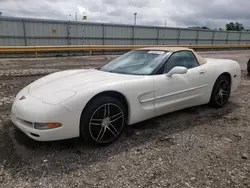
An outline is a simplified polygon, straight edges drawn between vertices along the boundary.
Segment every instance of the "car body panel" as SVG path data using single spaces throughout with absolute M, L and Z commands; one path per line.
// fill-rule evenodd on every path
M 180 109 L 192 106 L 208 103 L 208 99 L 207 92 L 209 85 L 209 81 L 208 77 L 205 73 L 203 66 L 199 66 L 188 70 L 187 74 L 179 74 L 173 75 L 169 77 L 165 75 L 161 75 L 155 76 L 155 98 L 154 103 L 155 107 L 156 115 L 160 115 Z
M 27 135 L 33 139 L 39 141 L 58 140 L 77 137 L 79 136 L 79 124 L 75 120 L 80 118 L 81 114 L 80 112 L 71 112 L 59 104 L 55 105 L 47 104 L 36 98 L 26 94 L 26 99 L 20 100 L 15 101 L 12 106 L 11 113 L 11 119 L 13 123 Z M 61 127 L 54 129 L 44 130 L 40 130 L 34 129 L 34 122 L 38 123 L 51 122 L 59 122 L 63 125 Z M 39 137 L 33 136 L 33 134 L 39 135 Z M 23 94 L 25 94 L 23 90 Z

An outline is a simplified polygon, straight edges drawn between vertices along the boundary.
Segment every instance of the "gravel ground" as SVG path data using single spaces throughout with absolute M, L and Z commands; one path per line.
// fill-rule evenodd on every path
M 87 145 L 83 140 L 79 138 L 54 142 L 36 142 L 27 137 L 12 124 L 9 118 L 11 104 L 17 92 L 30 82 L 42 76 L 59 70 L 91 67 L 103 64 L 115 56 L 76 57 L 64 58 L 10 59 L 0 59 L 0 170 L 0 187 L 44 187 L 48 188 L 53 187 L 150 187 L 195 187 L 199 188 L 206 187 L 216 188 L 223 187 L 250 187 L 250 124 L 249 107 L 250 79 L 247 75 L 246 68 L 246 63 L 250 55 L 250 51 L 232 51 L 228 52 L 206 52 L 200 54 L 206 57 L 225 58 L 237 60 L 242 66 L 242 79 L 241 86 L 232 95 L 228 104 L 223 109 L 214 109 L 207 105 L 187 109 L 155 118 L 129 127 L 119 140 L 112 145 L 100 148 Z

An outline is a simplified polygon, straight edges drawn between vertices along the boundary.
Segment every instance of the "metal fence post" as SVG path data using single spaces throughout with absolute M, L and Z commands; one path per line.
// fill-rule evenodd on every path
M 70 45 L 71 45 L 70 36 L 70 21 L 68 21 L 67 23 L 66 21 L 66 25 L 67 29 L 66 27 L 67 31 L 67 44 Z M 69 57 L 70 55 L 70 51 L 67 51 L 68 55 Z
M 159 38 L 160 32 L 160 28 L 158 28 L 157 31 L 157 45 L 159 45 Z
M 104 24 L 102 24 L 102 44 L 105 45 L 105 31 Z
M 22 19 L 23 30 L 24 42 L 25 46 L 27 46 L 27 42 L 26 29 L 25 21 L 23 20 Z
M 38 55 L 38 52 L 36 47 L 37 45 L 35 43 L 34 47 L 35 51 L 35 56 L 37 59 Z
M 69 46 L 71 44 L 70 39 L 70 24 L 69 26 L 70 22 L 71 21 L 67 22 L 66 21 L 67 31 L 67 42 Z
M 135 43 L 134 39 L 135 35 L 135 26 L 132 26 L 133 30 L 132 35 L 132 45 L 136 44 Z
M 227 31 L 227 33 L 226 44 L 228 44 L 229 40 L 229 31 Z
M 180 35 L 181 29 L 179 27 L 177 35 L 177 43 L 179 46 L 180 42 Z
M 82 35 L 81 40 L 83 46 L 84 44 L 84 33 L 85 31 L 84 24 L 81 24 L 82 28 L 81 27 L 82 31 Z
M 198 45 L 199 35 L 199 30 L 197 30 L 196 41 L 197 46 Z
M 240 34 L 238 44 L 241 44 L 242 32 L 241 30 Z
M 217 31 L 213 30 L 212 41 L 212 45 L 214 45 L 215 37 L 215 32 Z

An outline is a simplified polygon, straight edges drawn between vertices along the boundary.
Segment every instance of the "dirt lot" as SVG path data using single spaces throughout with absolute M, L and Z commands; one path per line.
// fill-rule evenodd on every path
M 229 103 L 223 109 L 214 109 L 207 105 L 187 109 L 152 119 L 129 127 L 120 139 L 112 145 L 101 148 L 89 146 L 80 138 L 55 142 L 36 142 L 27 137 L 12 124 L 9 118 L 11 104 L 17 92 L 30 82 L 46 74 L 60 70 L 91 67 L 100 65 L 108 61 L 113 56 L 80 57 L 36 59 L 0 59 L 0 183 L 0 187 L 61 187 L 172 187 L 195 187 L 199 188 L 206 187 L 250 187 L 250 116 L 247 116 L 250 112 L 250 77 L 247 76 L 246 63 L 250 55 L 250 51 L 212 52 L 201 53 L 204 57 L 227 58 L 239 61 L 242 68 L 242 84 L 232 95 Z

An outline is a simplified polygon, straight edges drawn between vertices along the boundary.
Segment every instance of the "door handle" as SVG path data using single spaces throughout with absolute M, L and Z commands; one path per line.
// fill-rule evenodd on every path
M 199 74 L 205 74 L 205 71 L 200 71 Z

